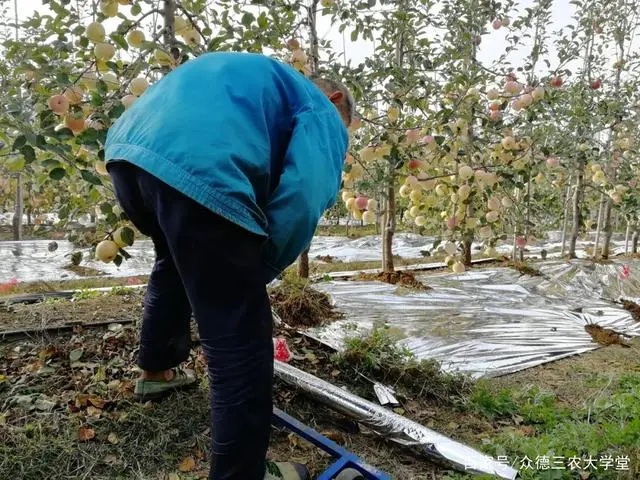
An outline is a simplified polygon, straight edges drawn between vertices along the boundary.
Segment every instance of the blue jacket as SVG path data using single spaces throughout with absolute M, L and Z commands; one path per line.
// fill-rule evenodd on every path
M 110 128 L 105 147 L 106 162 L 122 160 L 135 164 L 214 212 L 252 232 L 265 237 L 263 256 L 265 281 L 269 282 L 291 264 L 310 243 L 323 212 L 335 204 L 341 180 L 341 173 L 348 145 L 348 133 L 336 108 L 313 83 L 291 67 L 262 55 L 243 53 L 208 53 L 185 63 L 149 88 Z

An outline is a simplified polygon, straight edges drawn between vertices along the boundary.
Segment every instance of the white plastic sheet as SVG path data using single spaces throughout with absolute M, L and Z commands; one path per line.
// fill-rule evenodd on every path
M 306 330 L 306 334 L 340 350 L 346 337 L 365 333 L 375 325 L 387 324 L 402 335 L 403 341 L 418 358 L 432 358 L 438 360 L 446 370 L 461 370 L 476 377 L 502 375 L 598 348 L 584 328 L 588 322 L 631 336 L 640 336 L 640 323 L 634 321 L 629 313 L 611 301 L 623 297 L 640 302 L 640 261 L 603 265 L 577 259 L 571 262 L 550 261 L 537 266 L 547 277 L 524 276 L 512 269 L 498 268 L 472 270 L 462 275 L 448 273 L 417 277 L 434 289 L 426 292 L 399 291 L 397 287 L 379 282 L 335 281 L 317 284 L 317 288 L 331 294 L 338 308 L 345 313 L 345 318 L 327 326 Z M 623 265 L 628 265 L 629 273 L 624 279 Z

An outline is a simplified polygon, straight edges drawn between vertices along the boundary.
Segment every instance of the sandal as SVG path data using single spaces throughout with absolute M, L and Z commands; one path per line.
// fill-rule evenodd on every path
M 144 402 L 162 399 L 175 391 L 194 387 L 198 384 L 194 371 L 177 367 L 172 369 L 174 373 L 172 380 L 152 380 L 140 378 L 136 381 L 134 393 L 134 400 Z

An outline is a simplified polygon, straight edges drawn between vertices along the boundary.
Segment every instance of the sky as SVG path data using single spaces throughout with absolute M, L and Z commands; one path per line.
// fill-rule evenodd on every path
M 349 37 L 349 31 L 344 35 L 338 31 L 339 25 L 332 25 L 329 16 L 318 15 L 318 33 L 320 38 L 330 40 L 336 50 L 340 51 L 344 49 L 347 59 L 351 60 L 353 64 L 359 64 L 372 54 L 375 49 L 371 41 L 361 41 L 352 42 Z M 479 51 L 479 60 L 486 65 L 492 64 L 504 50 L 506 32 L 504 28 L 497 31 L 489 28 L 490 33 L 483 36 Z M 552 16 L 552 30 L 558 30 L 571 22 L 574 8 L 567 0 L 554 0 Z M 18 0 L 18 15 L 21 20 L 28 18 L 35 10 L 45 13 L 48 9 L 42 6 L 42 0 Z M 512 54 L 511 59 L 512 63 L 517 66 L 523 63 L 529 52 L 529 48 L 525 45 L 522 50 Z M 514 18 L 520 12 L 534 4 L 536 0 L 520 0 L 516 10 L 510 17 Z M 12 4 L 14 0 L 4 0 L 8 4 Z M 555 62 L 551 58 L 552 66 Z

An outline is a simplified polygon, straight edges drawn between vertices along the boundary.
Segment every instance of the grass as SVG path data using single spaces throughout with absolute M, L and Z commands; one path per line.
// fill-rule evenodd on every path
M 26 294 L 33 294 L 57 291 L 70 290 L 84 290 L 92 288 L 126 286 L 132 284 L 146 284 L 148 280 L 148 276 L 137 276 L 133 277 L 118 277 L 98 278 L 78 279 L 57 281 L 37 282 L 29 282 L 19 283 L 9 289 L 0 291 L 0 299 L 3 296 L 10 296 Z
M 367 334 L 346 339 L 344 350 L 334 356 L 334 360 L 340 368 L 350 367 L 365 376 L 383 383 L 389 384 L 398 390 L 398 393 L 410 398 L 427 398 L 435 400 L 440 403 L 453 403 L 468 394 L 472 386 L 472 381 L 465 375 L 448 373 L 441 370 L 439 363 L 434 360 L 419 360 L 400 342 L 399 338 L 391 328 L 385 325 L 381 327 L 375 327 Z
M 468 400 L 466 408 L 494 422 L 512 424 L 509 428 L 504 428 L 494 436 L 487 436 L 483 441 L 482 450 L 496 458 L 501 457 L 519 471 L 523 480 L 584 478 L 608 480 L 637 479 L 640 474 L 640 373 L 629 373 L 621 376 L 614 381 L 604 376 L 600 377 L 601 386 L 597 395 L 587 401 L 579 408 L 571 407 L 562 402 L 554 393 L 535 387 L 527 387 L 520 389 L 502 389 L 496 392 L 485 382 L 479 382 Z M 456 474 L 443 477 L 451 479 L 467 478 L 461 475 Z M 629 469 L 622 469 L 626 457 L 629 463 Z M 543 469 L 547 461 L 556 468 Z M 595 459 L 595 468 L 589 464 L 588 458 Z

